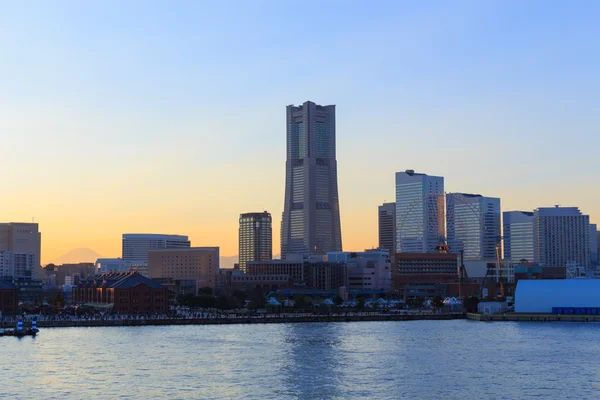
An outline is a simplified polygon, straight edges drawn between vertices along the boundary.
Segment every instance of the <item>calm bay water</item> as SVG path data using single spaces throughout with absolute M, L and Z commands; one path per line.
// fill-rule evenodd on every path
M 277 399 L 450 399 L 600 398 L 600 325 L 567 323 L 480 323 L 460 320 L 452 321 L 376 322 L 213 326 L 79 328 L 43 329 L 37 338 L 0 337 L 0 397 L 19 398 L 62 398 Z

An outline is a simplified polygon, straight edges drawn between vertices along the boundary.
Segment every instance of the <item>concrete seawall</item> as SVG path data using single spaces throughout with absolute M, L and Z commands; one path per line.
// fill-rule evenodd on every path
M 156 326 L 169 325 L 216 325 L 239 324 L 255 324 L 288 323 L 333 322 L 393 321 L 438 320 L 465 319 L 465 314 L 451 314 L 425 315 L 427 314 L 415 315 L 408 314 L 406 315 L 355 315 L 351 316 L 335 315 L 322 315 L 293 317 L 291 316 L 283 316 L 279 317 L 273 316 L 254 318 L 249 317 L 229 318 L 193 319 L 159 319 L 105 320 L 55 321 L 38 321 L 38 328 L 82 327 Z M 12 323 L 5 323 L 3 327 L 12 327 Z
M 521 322 L 600 322 L 600 315 L 569 315 L 561 314 L 563 315 L 549 314 L 518 314 L 514 313 L 506 314 L 498 314 L 488 315 L 473 313 L 467 313 L 466 318 L 473 321 L 494 322 L 506 321 Z

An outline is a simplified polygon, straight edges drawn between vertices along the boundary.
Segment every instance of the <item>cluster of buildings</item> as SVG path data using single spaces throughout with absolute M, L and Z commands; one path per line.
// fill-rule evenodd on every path
M 472 294 L 490 298 L 501 293 L 499 283 L 513 284 L 520 279 L 562 279 L 575 275 L 591 275 L 598 262 L 600 239 L 596 226 L 578 208 L 557 206 L 526 211 L 502 211 L 500 198 L 460 192 L 445 193 L 444 178 L 408 170 L 395 173 L 396 202 L 383 204 L 378 207 L 379 248 L 356 252 L 343 251 L 337 176 L 335 105 L 321 106 L 309 101 L 301 105 L 286 107 L 286 140 L 285 191 L 280 236 L 280 259 L 273 259 L 272 237 L 272 215 L 266 211 L 242 213 L 239 219 L 239 263 L 232 269 L 219 268 L 219 247 L 193 247 L 187 235 L 123 234 L 121 258 L 100 258 L 93 264 L 67 265 L 40 275 L 40 235 L 37 224 L 0 224 L 0 275 L 5 280 L 0 290 L 18 286 L 19 282 L 42 280 L 46 283 L 70 288 L 74 302 L 108 304 L 124 312 L 160 312 L 166 305 L 167 293 L 196 294 L 209 290 L 216 294 L 229 294 L 239 290 L 282 291 L 288 294 L 301 293 L 348 296 L 390 293 L 400 297 L 461 296 Z

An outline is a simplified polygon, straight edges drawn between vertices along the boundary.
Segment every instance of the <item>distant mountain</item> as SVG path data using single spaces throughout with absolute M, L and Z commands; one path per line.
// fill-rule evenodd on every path
M 239 257 L 240 256 L 237 255 L 233 256 L 221 256 L 220 259 L 220 268 L 224 268 L 228 269 L 233 268 L 234 264 L 235 264 L 239 262 Z
M 97 259 L 103 257 L 89 248 L 79 248 L 70 251 L 67 253 L 51 261 L 54 265 L 71 264 L 85 262 L 95 262 Z

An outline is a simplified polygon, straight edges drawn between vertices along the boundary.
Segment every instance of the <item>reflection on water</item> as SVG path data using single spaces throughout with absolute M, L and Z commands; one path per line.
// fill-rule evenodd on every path
M 0 398 L 159 398 L 288 399 L 451 399 L 596 398 L 600 385 L 600 367 L 596 360 L 600 357 L 599 326 L 595 324 L 477 323 L 465 321 L 416 321 L 408 322 L 328 323 L 260 325 L 43 329 L 37 338 L 0 337 Z

